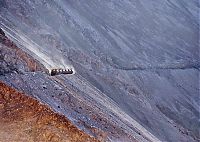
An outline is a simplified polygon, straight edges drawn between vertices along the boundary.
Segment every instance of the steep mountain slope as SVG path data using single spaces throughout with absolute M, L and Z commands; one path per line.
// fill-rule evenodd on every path
M 157 0 L 128 0 L 124 1 L 120 0 L 83 1 L 77 0 L 43 0 L 39 1 L 33 0 L 1 0 L 0 5 L 0 15 L 1 27 L 9 38 L 13 40 L 18 46 L 43 64 L 47 69 L 51 68 L 67 66 L 72 66 L 76 69 L 76 74 L 72 76 L 65 76 L 49 77 L 43 73 L 32 74 L 28 73 L 20 76 L 21 79 L 26 81 L 26 85 L 18 83 L 12 83 L 20 77 L 13 74 L 5 76 L 1 76 L 1 80 L 39 99 L 53 108 L 69 117 L 75 124 L 78 115 L 68 114 L 69 107 L 61 101 L 61 97 L 55 98 L 47 95 L 44 90 L 35 90 L 45 84 L 46 92 L 55 89 L 55 84 L 61 88 L 60 91 L 69 92 L 77 99 L 85 105 L 93 106 L 92 114 L 98 110 L 104 114 L 106 119 L 113 123 L 112 128 L 95 121 L 90 120 L 87 112 L 83 120 L 93 126 L 108 132 L 109 139 L 114 141 L 118 140 L 121 141 L 129 136 L 134 137 L 139 141 L 196 141 L 200 140 L 199 131 L 200 126 L 199 115 L 200 106 L 199 101 L 199 71 L 200 65 L 199 54 L 199 21 L 198 17 L 199 5 L 198 1 L 194 0 L 167 0 L 163 1 Z M 121 132 L 118 137 L 109 133 L 114 131 L 113 125 L 120 127 L 127 135 L 122 138 L 123 134 Z M 133 141 L 133 139 L 127 139 L 124 141 Z M 58 103 L 61 108 L 57 109 Z M 82 111 L 79 116 L 84 115 Z M 82 107 L 84 112 L 86 107 Z M 112 120 L 109 117 L 110 113 Z
M 0 125 L 0 141 L 2 142 L 7 141 L 11 142 L 12 141 L 21 141 L 27 142 L 25 141 L 32 142 L 36 141 L 39 142 L 49 141 L 56 142 L 81 142 L 85 141 L 90 142 L 97 142 L 97 141 L 75 127 L 63 116 L 56 114 L 46 106 L 41 104 L 37 101 L 25 95 L 20 93 L 0 82 L 0 120 L 1 118 Z
M 47 70 L 35 59 L 20 49 L 10 40 L 8 38 L 1 29 L 0 38 L 1 41 L 0 46 L 0 63 L 1 71 L 0 80 L 9 85 L 7 86 L 2 83 L 0 87 L 2 91 L 0 95 L 3 98 L 0 102 L 0 106 L 3 106 L 2 111 L 5 121 L 9 121 L 10 116 L 5 115 L 9 111 L 14 113 L 17 111 L 17 107 L 19 107 L 23 104 L 23 109 L 26 104 L 21 103 L 21 101 L 28 101 L 30 97 L 24 97 L 24 99 L 18 99 L 14 100 L 13 96 L 13 92 L 18 92 L 13 89 L 9 89 L 10 85 L 21 92 L 26 92 L 27 95 L 38 100 L 42 103 L 46 104 L 53 110 L 52 113 L 56 114 L 56 116 L 64 115 L 75 125 L 80 129 L 84 130 L 88 134 L 94 137 L 100 141 L 110 141 L 110 138 L 125 141 L 136 141 L 135 136 L 129 134 L 129 132 L 125 131 L 121 126 L 127 127 L 125 123 L 117 119 L 114 119 L 113 111 L 108 110 L 104 104 L 114 105 L 108 102 L 106 103 L 99 103 L 94 106 L 95 98 L 97 93 L 90 96 L 75 87 L 71 82 L 65 82 L 61 76 L 51 77 Z M 50 137 L 43 137 L 36 135 L 31 135 L 28 137 L 24 136 L 22 137 L 18 137 L 19 133 L 24 135 L 25 131 L 22 129 L 29 129 L 26 122 L 26 119 L 29 121 L 33 121 L 33 126 L 39 129 L 40 132 L 42 129 L 46 129 L 46 125 L 37 125 L 28 115 L 31 112 L 22 109 L 23 115 L 27 115 L 27 119 L 26 117 L 18 122 L 18 119 L 13 118 L 10 124 L 14 125 L 13 126 L 13 134 L 12 132 L 6 140 L 5 138 L 7 134 L 7 129 L 10 129 L 10 125 L 4 127 L 4 129 L 0 130 L 1 136 L 1 140 L 4 141 L 12 140 L 15 141 L 23 141 L 21 140 L 29 141 L 33 139 L 41 141 L 49 141 L 54 141 L 54 139 L 48 140 Z M 89 139 L 83 139 L 82 136 L 86 134 L 76 133 L 72 136 L 69 131 L 63 131 L 67 136 L 60 139 L 56 139 L 55 141 L 76 141 L 86 142 L 91 140 Z M 4 100 L 6 94 L 8 94 L 9 101 L 14 101 L 13 104 L 8 102 Z M 38 116 L 48 116 L 50 115 L 38 112 Z M 58 131 L 57 131 L 51 135 L 64 135 Z M 16 93 L 16 97 L 22 98 L 19 95 L 25 96 L 24 94 Z M 140 136 L 136 139 L 145 140 L 144 136 Z M 53 131 L 55 127 L 51 127 L 47 133 Z M 22 127 L 18 127 L 18 123 L 23 124 Z M 8 110 L 11 104 L 13 110 Z M 84 82 L 80 82 L 82 87 L 84 86 Z M 57 122 L 57 124 L 62 125 L 60 121 Z M 103 102 L 102 96 L 99 96 L 99 100 L 101 98 Z M 68 129 L 71 127 L 66 127 L 62 129 Z M 32 111 L 33 113 L 37 113 L 33 110 Z M 46 135 L 45 131 L 43 135 Z M 9 95 L 11 97 L 9 100 Z M 50 119 L 46 121 L 51 121 Z M 17 137 L 12 137 L 15 135 Z M 4 122 L 1 124 L 4 125 Z M 34 106 L 37 107 L 38 105 Z

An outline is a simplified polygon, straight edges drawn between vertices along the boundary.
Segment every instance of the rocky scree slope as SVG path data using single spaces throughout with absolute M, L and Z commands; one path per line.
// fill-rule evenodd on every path
M 34 141 L 41 142 L 46 142 L 44 141 L 53 142 L 99 142 L 96 139 L 91 137 L 78 129 L 68 120 L 64 117 L 54 112 L 47 106 L 42 104 L 38 101 L 19 92 L 1 82 L 0 83 L 0 120 L 1 118 L 0 125 L 0 141 L 3 142 L 10 141 L 21 142 L 25 141 L 34 142 Z
M 18 82 L 12 86 L 33 94 L 39 99 L 53 107 L 56 111 L 62 112 L 66 116 L 71 116 L 76 124 L 82 126 L 76 121 L 80 119 L 90 126 L 108 131 L 108 136 L 114 131 L 113 127 L 108 127 L 92 121 L 88 116 L 83 118 L 83 113 L 87 109 L 79 109 L 77 113 L 73 114 L 68 113 L 67 104 L 59 97 L 46 95 L 51 88 L 54 88 L 61 92 L 64 98 L 70 94 L 81 102 L 77 105 L 86 104 L 94 107 L 92 113 L 101 111 L 107 119 L 112 121 L 114 126 L 118 126 L 125 131 L 140 141 L 144 141 L 147 133 L 149 132 L 162 141 L 199 141 L 199 70 L 200 66 L 199 55 L 199 20 L 198 16 L 199 8 L 199 3 L 195 0 L 169 0 L 163 1 L 137 0 L 129 1 L 113 0 L 89 1 L 85 2 L 72 0 L 66 1 L 44 0 L 40 1 L 28 0 L 23 1 L 19 0 L 12 1 L 8 0 L 1 1 L 1 26 L 10 36 L 15 43 L 23 43 L 24 38 L 30 39 L 27 41 L 37 43 L 37 47 L 48 56 L 54 63 L 59 63 L 63 60 L 72 64 L 75 68 L 77 72 L 74 76 L 60 76 L 53 78 L 49 78 L 41 74 L 28 74 L 22 77 L 26 84 Z M 127 141 L 134 141 L 126 135 L 121 134 L 117 137 L 112 135 L 109 139 L 121 141 L 125 137 Z M 16 80 L 16 76 L 12 75 L 8 77 L 1 77 L 6 83 L 10 84 Z M 141 130 L 136 130 L 136 122 L 131 120 L 135 120 L 145 128 L 148 132 Z M 45 89 L 39 93 L 34 89 L 41 87 L 32 84 L 42 85 Z M 32 78 L 33 76 L 34 80 L 26 80 L 27 77 Z M 55 87 L 55 81 L 58 87 Z M 127 117 L 121 117 L 122 114 Z
M 83 142 L 92 141 L 110 141 L 108 137 L 120 139 L 127 141 L 137 141 L 132 136 L 124 132 L 124 130 L 118 126 L 116 126 L 116 122 L 111 119 L 111 114 L 103 112 L 101 106 L 95 108 L 99 110 L 94 110 L 93 106 L 94 106 L 92 99 L 88 97 L 82 98 L 76 95 L 79 91 L 76 90 L 72 84 L 67 85 L 69 82 L 62 83 L 62 79 L 49 76 L 47 69 L 31 56 L 21 49 L 16 46 L 16 44 L 9 39 L 1 29 L 0 37 L 1 43 L 0 42 L 1 60 L 1 73 L 0 77 L 2 82 L 0 88 L 2 89 L 1 96 L 2 116 L 8 126 L 3 128 L 7 129 L 1 131 L 2 134 L 0 139 L 5 140 L 12 140 L 16 141 L 27 140 L 36 140 L 41 141 L 45 140 L 50 141 L 79 141 Z M 46 119 L 49 114 L 33 110 L 30 112 L 25 109 L 19 110 L 24 112 L 23 114 L 17 117 L 24 118 L 19 120 L 15 118 L 15 111 L 19 112 L 18 108 L 24 108 L 25 103 L 20 101 L 28 101 L 29 99 L 33 102 L 37 102 L 33 99 L 36 99 L 45 105 L 45 111 L 49 106 L 52 110 L 48 108 L 52 115 L 56 114 L 56 117 L 62 117 L 62 119 L 69 118 L 68 123 L 70 123 L 70 127 L 64 126 L 58 131 L 54 131 L 58 126 L 62 125 L 62 122 L 56 122 L 56 128 L 49 128 L 46 132 L 46 123 L 50 123 L 51 119 Z M 28 116 L 29 113 L 36 113 L 37 116 L 45 117 L 45 124 L 38 125 L 35 121 L 35 116 Z M 16 137 L 19 133 L 25 134 L 26 132 L 22 129 L 29 129 L 36 132 L 23 136 L 25 137 Z M 13 132 L 5 139 L 9 125 L 14 125 Z M 73 135 L 70 131 L 71 127 L 73 127 L 78 130 Z M 73 126 L 74 124 L 84 131 L 80 133 L 78 129 Z M 43 130 L 45 130 L 44 135 L 35 135 Z M 30 127 L 26 126 L 28 122 L 35 124 Z M 8 102 L 4 99 L 8 99 L 14 103 L 14 104 Z M 20 93 L 13 94 L 18 89 Z M 12 114 L 6 117 L 8 111 Z M 7 123 L 12 117 L 12 121 L 9 124 Z M 27 96 L 20 92 L 26 92 L 28 96 Z M 11 97 L 11 99 L 4 97 L 4 95 Z M 22 124 L 23 127 L 19 127 L 18 123 Z M 13 86 L 16 90 L 10 88 L 9 86 Z M 97 139 L 91 138 L 87 134 L 95 138 Z M 35 108 L 39 105 L 41 104 L 36 104 Z M 10 105 L 13 106 L 11 111 Z M 67 133 L 66 137 L 62 136 Z M 107 118 L 109 114 L 110 120 Z M 2 121 L 2 125 L 4 125 L 4 121 Z M 43 118 L 40 119 L 43 123 Z M 15 99 L 19 97 L 16 101 Z M 31 118 L 34 117 L 34 120 Z

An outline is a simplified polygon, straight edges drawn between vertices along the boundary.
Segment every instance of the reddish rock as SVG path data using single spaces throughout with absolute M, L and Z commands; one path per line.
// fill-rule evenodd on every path
M 68 120 L 63 116 L 56 113 L 46 106 L 40 103 L 36 100 L 25 95 L 17 91 L 2 83 L 0 83 L 0 141 L 3 142 L 11 141 L 20 142 L 27 141 L 31 142 L 35 141 L 42 142 L 81 142 L 96 142 L 99 141 L 80 130 L 76 127 Z

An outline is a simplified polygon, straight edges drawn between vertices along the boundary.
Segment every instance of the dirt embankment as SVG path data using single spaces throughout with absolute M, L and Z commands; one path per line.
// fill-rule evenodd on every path
M 78 129 L 69 121 L 65 117 L 55 113 L 49 108 L 46 106 L 41 104 L 36 100 L 29 97 L 24 94 L 20 93 L 19 92 L 0 82 L 0 138 L 0 142 L 35 142 L 48 142 L 88 142 L 95 142 L 99 141 L 91 137 L 82 131 Z

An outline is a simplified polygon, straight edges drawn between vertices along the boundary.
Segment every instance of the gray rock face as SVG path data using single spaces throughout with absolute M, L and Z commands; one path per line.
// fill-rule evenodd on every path
M 81 95 L 80 91 L 84 94 L 90 96 L 96 104 L 100 104 L 106 108 L 110 113 L 114 113 L 114 119 L 126 122 L 122 127 L 129 134 L 137 137 L 134 131 L 138 130 L 143 136 L 152 141 L 156 140 L 173 142 L 178 141 L 198 141 L 200 138 L 199 133 L 200 123 L 199 108 L 200 110 L 199 97 L 199 71 L 200 67 L 199 38 L 199 20 L 198 16 L 199 4 L 197 0 L 131 0 L 109 0 L 94 1 L 67 0 L 42 0 L 38 1 L 34 0 L 1 0 L 0 5 L 0 17 L 1 27 L 5 32 L 7 36 L 20 45 L 20 47 L 38 60 L 48 68 L 73 65 L 77 73 L 73 76 L 59 76 L 59 79 L 64 80 L 64 84 L 72 83 L 78 95 Z M 53 107 L 53 98 L 48 99 L 38 92 L 38 97 Z M 65 110 L 60 111 L 65 114 Z M 112 140 L 117 142 L 116 138 Z M 5 79 L 9 82 L 9 78 Z

